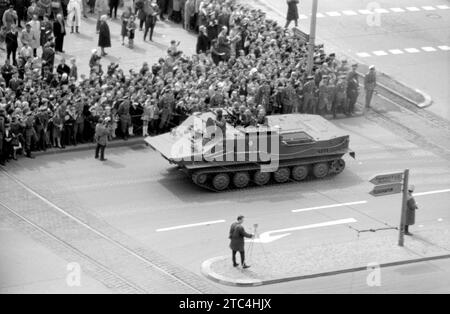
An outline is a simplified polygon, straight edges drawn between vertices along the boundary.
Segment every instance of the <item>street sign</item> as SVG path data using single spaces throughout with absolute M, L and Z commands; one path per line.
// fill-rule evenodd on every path
M 394 194 L 398 194 L 402 192 L 402 183 L 400 182 L 401 183 L 396 183 L 384 184 L 375 186 L 373 190 L 369 193 L 372 195 L 376 197 Z
M 371 179 L 370 182 L 375 185 L 381 185 L 386 184 L 399 183 L 403 182 L 403 172 L 400 172 L 396 173 L 384 174 L 378 175 L 376 176 Z
M 307 43 L 308 43 L 310 39 L 310 35 L 309 35 L 297 28 L 294 28 L 294 35 L 302 41 L 302 42 Z

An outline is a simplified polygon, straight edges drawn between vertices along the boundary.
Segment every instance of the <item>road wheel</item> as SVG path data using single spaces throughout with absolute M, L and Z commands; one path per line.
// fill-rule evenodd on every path
M 274 172 L 274 180 L 278 183 L 286 183 L 288 180 L 289 182 L 290 174 L 290 169 L 288 168 L 282 168 Z
M 212 183 L 215 190 L 216 189 L 218 191 L 222 191 L 226 190 L 229 186 L 230 182 L 230 178 L 228 174 L 222 173 L 221 174 L 217 174 L 213 179 Z
M 268 172 L 264 172 L 258 171 L 254 174 L 254 180 L 255 184 L 259 186 L 263 186 L 269 183 L 271 176 L 272 175 Z
M 297 166 L 292 169 L 292 176 L 294 180 L 298 181 L 302 181 L 306 179 L 308 175 L 309 171 L 308 167 L 306 166 Z
M 234 175 L 233 180 L 233 182 L 234 186 L 241 189 L 246 187 L 249 185 L 250 179 L 248 172 L 238 172 Z
M 314 176 L 319 179 L 325 178 L 328 175 L 329 171 L 329 167 L 327 163 L 318 163 L 314 165 L 313 172 Z
M 343 159 L 339 159 L 332 162 L 330 167 L 330 171 L 335 174 L 339 174 L 343 172 L 346 166 L 345 162 Z
M 208 179 L 208 176 L 205 174 L 194 173 L 192 176 L 192 179 L 195 184 L 200 185 L 205 185 Z

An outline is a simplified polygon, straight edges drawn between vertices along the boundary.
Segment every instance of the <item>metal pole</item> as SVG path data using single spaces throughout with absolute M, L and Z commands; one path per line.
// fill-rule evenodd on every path
M 315 48 L 316 32 L 317 20 L 318 4 L 318 0 L 313 0 L 312 14 L 311 18 L 310 35 L 309 42 L 308 63 L 307 65 L 308 75 L 311 75 L 314 62 L 314 52 Z
M 406 218 L 407 202 L 409 183 L 409 169 L 408 169 L 404 171 L 403 186 L 403 192 L 402 203 L 401 216 L 399 232 L 399 240 L 398 245 L 403 248 L 404 244 L 405 228 Z

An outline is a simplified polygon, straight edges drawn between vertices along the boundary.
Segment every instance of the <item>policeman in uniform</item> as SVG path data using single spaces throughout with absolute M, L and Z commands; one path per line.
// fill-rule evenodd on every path
M 32 156 L 31 151 L 32 145 L 36 140 L 36 135 L 34 127 L 34 121 L 35 119 L 32 112 L 30 110 L 26 113 L 24 134 L 25 136 L 25 147 L 26 157 L 29 158 L 34 159 L 34 156 Z
M 241 258 L 241 264 L 244 269 L 251 267 L 245 263 L 245 242 L 244 238 L 253 238 L 254 235 L 247 233 L 242 225 L 244 221 L 244 216 L 241 215 L 237 217 L 237 222 L 235 222 L 231 225 L 229 234 L 230 244 L 230 248 L 232 251 L 232 256 L 233 266 L 236 267 L 240 265 L 236 261 L 236 255 L 239 251 Z
M 323 115 L 326 111 L 328 107 L 329 99 L 329 76 L 327 75 L 323 75 L 321 81 L 319 85 L 319 95 L 318 114 Z
M 358 69 L 358 64 L 354 64 L 352 65 L 352 69 L 350 72 L 347 76 L 347 110 L 346 114 L 349 116 L 353 114 L 355 110 L 355 106 L 359 95 L 359 85 L 358 74 L 356 73 L 357 67 Z
M 336 118 L 339 110 L 342 110 L 343 112 L 347 112 L 347 88 L 346 75 L 340 75 L 338 79 L 336 86 L 336 96 L 335 101 L 333 105 L 333 117 Z
M 373 65 L 369 67 L 369 71 L 365 76 L 364 81 L 364 85 L 366 94 L 365 101 L 365 110 L 369 109 L 376 86 L 376 76 L 375 65 L 374 67 Z
M 316 95 L 316 85 L 314 80 L 314 76 L 308 76 L 307 81 L 304 86 L 303 89 L 304 100 L 303 105 L 304 107 L 302 111 L 306 113 L 312 114 L 316 114 L 315 93 Z
M 409 226 L 411 226 L 415 224 L 415 219 L 416 211 L 418 208 L 418 206 L 412 194 L 414 193 L 415 189 L 416 188 L 412 185 L 408 188 L 408 192 L 406 208 L 405 231 L 405 235 L 412 236 L 412 233 L 409 232 Z

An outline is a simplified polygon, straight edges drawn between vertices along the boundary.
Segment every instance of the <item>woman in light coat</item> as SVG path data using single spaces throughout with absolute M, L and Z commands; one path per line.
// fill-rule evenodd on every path
M 30 22 L 29 22 L 31 26 L 31 33 L 33 34 L 32 39 L 30 45 L 33 50 L 33 54 L 35 58 L 37 55 L 37 48 L 41 47 L 40 43 L 41 29 L 41 24 L 39 20 L 38 19 L 38 15 L 35 14 Z

